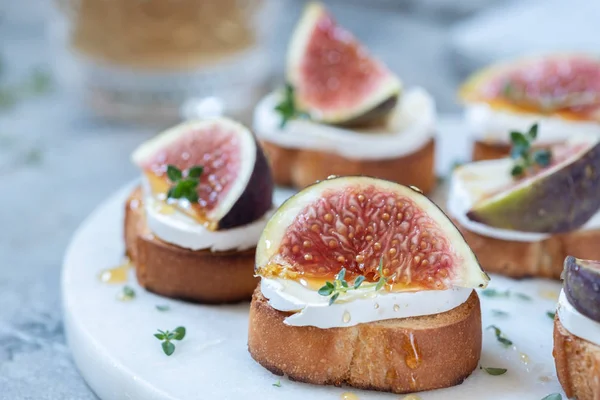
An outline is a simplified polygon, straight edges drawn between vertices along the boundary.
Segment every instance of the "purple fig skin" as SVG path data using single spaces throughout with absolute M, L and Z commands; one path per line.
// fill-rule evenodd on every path
M 380 125 L 384 125 L 387 117 L 395 108 L 398 102 L 398 95 L 393 95 L 373 108 L 365 112 L 365 113 L 350 120 L 335 125 L 351 128 L 362 128 Z
M 569 302 L 577 311 L 596 322 L 600 322 L 600 261 L 586 260 L 578 259 L 572 256 L 568 256 L 565 260 L 564 265 L 564 291 Z
M 526 188 L 512 194 L 510 199 L 505 199 L 506 205 L 502 207 L 476 207 L 466 214 L 469 219 L 494 227 L 528 232 L 551 233 L 562 233 L 575 230 L 587 222 L 600 208 L 600 142 L 583 154 L 576 160 L 553 174 L 534 181 Z
M 230 229 L 236 227 L 245 225 L 257 220 L 264 216 L 266 212 L 270 210 L 272 206 L 272 195 L 274 187 L 272 174 L 269 165 L 260 145 L 256 142 L 256 159 L 253 172 L 248 183 L 247 187 L 228 213 L 219 221 L 218 229 Z

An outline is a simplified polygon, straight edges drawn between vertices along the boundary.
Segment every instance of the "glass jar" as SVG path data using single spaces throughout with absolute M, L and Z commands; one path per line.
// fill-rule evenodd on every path
M 106 117 L 146 122 L 166 123 L 178 119 L 182 104 L 192 99 L 217 98 L 224 104 L 226 114 L 245 114 L 263 92 L 269 74 L 268 47 L 265 39 L 267 22 L 275 11 L 276 1 L 260 0 L 57 0 L 60 18 L 54 18 L 51 27 L 51 36 L 58 43 L 55 61 L 57 75 L 61 81 L 82 94 L 95 113 Z

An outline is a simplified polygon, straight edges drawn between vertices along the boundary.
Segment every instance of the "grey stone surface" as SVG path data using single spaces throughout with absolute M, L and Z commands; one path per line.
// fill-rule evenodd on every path
M 135 177 L 136 172 L 129 162 L 129 153 L 137 144 L 155 133 L 156 129 L 133 127 L 104 123 L 91 117 L 78 101 L 57 87 L 51 94 L 22 102 L 12 109 L 0 109 L 0 399 L 92 399 L 96 398 L 78 374 L 68 351 L 62 326 L 60 300 L 60 271 L 63 254 L 73 232 L 95 206 L 119 187 Z M 422 84 L 435 95 L 442 111 L 455 111 L 454 92 L 457 81 L 447 51 L 447 28 L 456 21 L 455 16 L 471 13 L 473 8 L 463 7 L 454 14 L 449 1 L 440 0 L 441 9 L 412 0 L 402 7 L 375 9 L 371 7 L 359 8 L 354 1 L 352 6 L 342 7 L 339 2 L 335 7 L 339 19 L 347 21 L 360 37 L 397 70 L 407 84 Z M 43 39 L 43 1 L 29 0 L 24 2 L 0 1 L 0 48 L 5 64 L 2 80 L 17 81 L 25 76 L 32 66 L 49 64 L 54 54 Z M 293 22 L 293 11 L 300 7 L 294 2 L 288 2 L 290 12 L 279 21 L 284 39 Z M 477 0 L 470 2 L 480 8 L 486 1 Z M 281 39 L 275 46 L 276 52 L 285 46 Z

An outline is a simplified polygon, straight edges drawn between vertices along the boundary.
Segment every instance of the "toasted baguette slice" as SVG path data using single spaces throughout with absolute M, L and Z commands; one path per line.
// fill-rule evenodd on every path
M 469 230 L 454 221 L 478 259 L 482 267 L 486 272 L 497 273 L 514 278 L 537 277 L 542 277 L 554 279 L 559 279 L 563 270 L 563 263 L 567 255 L 572 255 L 578 258 L 589 259 L 600 259 L 600 230 L 580 230 L 567 233 L 554 235 L 544 240 L 537 242 L 523 242 L 503 240 L 480 235 Z
M 161 295 L 204 303 L 232 303 L 250 299 L 258 281 L 254 276 L 254 266 L 255 250 L 215 252 L 208 250 L 194 251 L 176 246 L 160 240 L 153 235 L 146 226 L 144 209 L 141 203 L 141 190 L 137 187 L 127 200 L 125 215 L 125 234 L 126 252 L 136 267 L 136 273 L 139 284 L 148 290 Z
M 596 400 L 600 399 L 600 347 L 592 343 L 573 335 L 563 327 L 557 313 L 554 323 L 554 345 L 553 354 L 555 361 L 558 378 L 568 398 L 574 398 L 580 400 Z
M 250 307 L 248 348 L 251 356 L 260 364 L 275 374 L 286 375 L 293 380 L 314 384 L 339 386 L 345 384 L 358 388 L 401 393 L 421 391 L 458 385 L 477 367 L 480 358 L 482 338 L 480 304 L 475 290 L 465 303 L 450 311 L 434 315 L 381 321 L 342 328 L 322 329 L 314 327 L 300 327 L 285 325 L 284 320 L 289 314 L 273 309 L 257 287 Z
M 434 168 L 434 157 L 435 145 L 432 138 L 424 147 L 409 155 L 396 158 L 377 160 L 360 160 L 350 159 L 333 153 L 303 149 L 291 149 L 282 147 L 274 143 L 266 141 L 261 142 L 271 166 L 276 184 L 286 186 L 292 186 L 300 189 L 332 175 L 362 175 L 376 177 L 408 185 L 416 186 L 426 193 L 430 192 L 434 187 L 436 180 Z

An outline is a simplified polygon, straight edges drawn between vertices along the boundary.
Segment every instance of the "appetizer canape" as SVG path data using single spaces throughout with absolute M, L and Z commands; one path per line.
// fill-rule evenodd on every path
M 526 132 L 510 132 L 513 145 L 510 158 L 474 162 L 458 167 L 453 171 L 448 201 L 448 213 L 454 219 L 485 270 L 518 278 L 532 276 L 559 279 L 563 268 L 563 259 L 570 254 L 584 258 L 600 258 L 600 146 L 599 137 L 593 134 L 573 136 L 565 142 L 543 149 L 535 149 L 533 145 L 538 125 L 534 125 Z
M 558 305 L 554 323 L 554 348 L 553 352 L 558 378 L 568 398 L 580 400 L 595 400 L 600 399 L 600 261 L 583 260 L 570 256 L 565 259 L 564 282 L 564 287 L 559 297 Z
M 250 298 L 257 283 L 253 273 L 256 244 L 267 221 L 272 207 L 273 182 L 268 164 L 252 133 L 245 127 L 231 120 L 220 118 L 188 122 L 170 129 L 140 146 L 132 155 L 133 162 L 142 170 L 142 184 L 133 191 L 126 204 L 125 235 L 127 253 L 135 265 L 138 282 L 148 290 L 167 296 L 208 303 L 236 302 Z
M 249 320 L 249 352 L 258 363 L 278 375 L 285 374 L 294 380 L 321 385 L 348 385 L 360 388 L 402 393 L 446 387 L 461 383 L 479 364 L 482 337 L 479 299 L 474 288 L 486 286 L 489 279 L 459 232 L 446 215 L 420 191 L 388 181 L 365 177 L 341 177 L 326 180 L 308 187 L 285 202 L 269 221 L 257 245 L 256 272 L 262 279 L 252 298 Z
M 425 192 L 429 192 L 435 183 L 434 168 L 434 134 L 436 114 L 434 100 L 422 89 L 416 88 L 403 92 L 399 79 L 380 61 L 371 57 L 363 46 L 348 32 L 339 26 L 320 3 L 309 3 L 297 27 L 289 45 L 287 60 L 287 86 L 267 96 L 257 105 L 254 115 L 254 128 L 266 151 L 277 184 L 301 188 L 332 175 L 363 175 L 374 176 L 405 184 L 418 186 Z
M 600 58 L 579 54 L 554 54 L 511 61 L 491 66 L 476 73 L 465 82 L 460 91 L 460 95 L 466 106 L 466 119 L 471 133 L 474 137 L 473 160 L 479 160 L 501 158 L 509 154 L 510 145 L 504 133 L 511 130 L 522 131 L 535 122 L 539 123 L 539 144 L 543 146 L 563 141 L 575 132 L 584 133 L 600 133 Z

